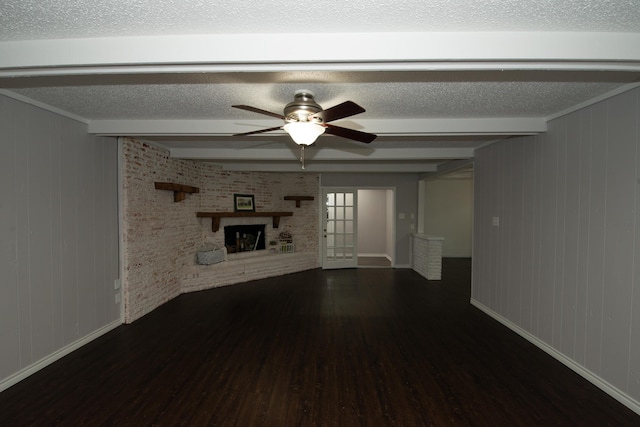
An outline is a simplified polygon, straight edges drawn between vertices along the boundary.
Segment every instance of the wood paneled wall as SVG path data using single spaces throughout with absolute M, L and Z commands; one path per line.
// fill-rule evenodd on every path
M 635 89 L 552 121 L 546 134 L 507 140 L 477 150 L 474 167 L 474 257 L 472 298 L 550 347 L 612 388 L 614 394 L 619 392 L 637 403 L 640 397 L 640 89 Z
M 8 378 L 119 319 L 121 310 L 115 303 L 114 281 L 119 275 L 118 244 L 117 141 L 112 138 L 98 138 L 87 134 L 86 125 L 8 97 L 0 95 L 0 347 L 0 386 Z

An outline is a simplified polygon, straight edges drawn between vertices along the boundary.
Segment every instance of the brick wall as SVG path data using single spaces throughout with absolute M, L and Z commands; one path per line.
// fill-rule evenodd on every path
M 413 244 L 412 249 L 413 269 L 428 280 L 441 280 L 443 244 L 445 239 L 439 237 L 435 237 L 420 235 L 412 235 Z
M 207 163 L 169 158 L 169 151 L 126 137 L 123 141 L 123 298 L 126 322 L 131 322 L 181 293 L 237 283 L 318 267 L 319 175 L 304 173 L 265 173 L 224 171 L 219 167 Z M 196 265 L 196 251 L 206 243 L 223 247 L 223 226 L 244 223 L 266 223 L 266 240 L 277 239 L 278 232 L 286 230 L 293 235 L 297 251 L 293 254 L 272 254 L 267 251 L 252 260 L 237 258 L 210 266 Z M 233 211 L 233 197 L 235 193 L 255 195 L 256 211 L 293 211 L 294 216 L 281 218 L 279 229 L 273 230 L 271 218 L 223 218 L 219 232 L 211 232 L 211 219 L 195 217 L 198 211 Z M 185 201 L 174 203 L 172 191 L 154 190 L 155 181 L 172 182 L 200 187 L 200 193 L 188 194 Z M 303 202 L 300 208 L 295 208 L 295 202 L 282 200 L 285 195 L 313 195 L 317 200 Z
M 319 175 L 303 173 L 269 173 L 224 171 L 205 163 L 202 167 L 203 178 L 201 182 L 201 211 L 233 211 L 234 194 L 254 194 L 256 211 L 293 211 L 293 217 L 281 217 L 279 229 L 273 229 L 271 218 L 221 218 L 220 231 L 211 232 L 211 220 L 207 218 L 200 219 L 206 243 L 215 245 L 220 247 L 224 246 L 223 226 L 242 224 L 266 224 L 265 231 L 266 242 L 277 239 L 280 232 L 287 231 L 293 236 L 297 252 L 318 252 L 319 236 L 318 232 L 319 214 Z M 282 199 L 287 195 L 310 195 L 315 197 L 314 201 L 303 201 L 300 208 L 295 208 L 295 202 Z
M 196 186 L 200 178 L 199 166 L 190 161 L 169 159 L 168 152 L 135 140 L 125 139 L 123 143 L 123 207 L 123 296 L 125 321 L 130 322 L 142 316 L 181 293 L 181 276 L 184 266 L 193 264 L 193 247 L 201 239 L 202 231 L 192 212 L 199 206 L 199 199 L 190 194 L 183 202 L 173 203 L 173 192 L 155 190 L 154 181 L 166 181 Z

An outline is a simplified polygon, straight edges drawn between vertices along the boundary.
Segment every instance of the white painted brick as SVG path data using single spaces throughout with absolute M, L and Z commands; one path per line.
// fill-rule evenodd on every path
M 314 268 L 318 268 L 319 175 L 303 173 L 268 173 L 224 171 L 219 167 L 206 163 L 170 158 L 167 151 L 133 139 L 123 139 L 123 296 L 126 322 L 130 322 L 146 314 L 181 293 L 221 286 Z M 252 261 L 236 259 L 208 266 L 196 265 L 196 251 L 205 244 L 224 245 L 223 226 L 240 223 L 266 223 L 266 241 L 275 240 L 281 230 L 292 233 L 296 249 L 294 254 L 282 254 L 262 256 Z M 234 193 L 255 195 L 256 211 L 294 211 L 294 216 L 281 218 L 279 229 L 273 229 L 271 218 L 223 218 L 218 233 L 211 232 L 211 219 L 195 217 L 198 211 L 233 211 L 233 197 Z M 201 192 L 187 195 L 185 200 L 175 204 L 172 191 L 154 190 L 155 181 L 173 182 L 199 187 Z M 282 200 L 285 195 L 309 195 L 317 197 L 315 201 L 302 202 L 301 208 L 295 208 L 295 202 Z
M 413 260 L 413 269 L 421 275 L 429 280 L 441 280 L 443 243 L 443 239 L 439 238 L 432 239 L 424 237 L 418 237 L 414 235 L 412 238 Z

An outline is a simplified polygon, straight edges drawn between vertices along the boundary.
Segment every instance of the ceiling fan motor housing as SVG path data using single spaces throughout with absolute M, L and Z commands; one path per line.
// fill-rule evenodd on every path
M 315 102 L 313 93 L 308 90 L 297 90 L 294 95 L 294 100 L 286 105 L 284 109 L 284 115 L 287 122 L 303 122 L 312 121 L 317 123 L 321 123 L 322 119 L 318 117 L 309 117 L 323 110 L 322 107 Z

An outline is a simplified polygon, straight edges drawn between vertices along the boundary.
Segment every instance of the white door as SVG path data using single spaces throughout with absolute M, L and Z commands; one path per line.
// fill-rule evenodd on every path
M 322 260 L 324 269 L 348 268 L 357 268 L 357 188 L 328 187 L 323 189 L 324 210 L 323 217 L 323 255 Z

